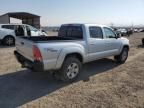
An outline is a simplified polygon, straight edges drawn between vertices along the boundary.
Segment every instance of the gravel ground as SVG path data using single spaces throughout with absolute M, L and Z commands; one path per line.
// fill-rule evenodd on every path
M 34 73 L 29 71 L 25 69 L 21 69 L 20 64 L 14 59 L 13 53 L 14 47 L 6 47 L 0 46 L 0 108 L 7 108 L 18 107 L 29 108 L 34 107 L 34 108 L 38 107 L 45 108 L 87 108 L 144 108 L 144 56 L 143 58 L 144 53 L 144 49 L 141 45 L 141 38 L 144 38 L 144 33 L 139 33 L 133 35 L 129 38 L 131 45 L 129 57 L 126 63 L 122 65 L 118 65 L 111 59 L 104 59 L 96 61 L 91 63 L 85 64 L 82 72 L 79 79 L 72 84 L 68 84 L 60 82 L 55 81 L 50 74 L 45 72 L 41 73 Z

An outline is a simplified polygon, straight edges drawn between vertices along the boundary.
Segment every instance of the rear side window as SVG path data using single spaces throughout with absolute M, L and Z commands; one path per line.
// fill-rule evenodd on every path
M 83 37 L 82 27 L 80 26 L 62 26 L 59 31 L 59 36 L 73 38 L 80 39 L 84 38 Z
M 14 25 L 2 25 L 2 28 L 13 30 L 14 30 Z
M 102 29 L 99 27 L 89 27 L 90 37 L 93 38 L 103 38 L 103 36 Z

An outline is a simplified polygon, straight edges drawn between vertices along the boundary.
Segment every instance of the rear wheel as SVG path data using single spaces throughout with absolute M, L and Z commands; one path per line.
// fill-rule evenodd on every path
M 15 40 L 14 37 L 10 36 L 6 36 L 8 37 L 5 37 L 3 41 L 4 45 L 10 46 L 15 44 Z
M 125 63 L 126 59 L 127 61 L 128 55 L 128 48 L 126 47 L 124 47 L 120 55 L 116 56 L 114 56 L 114 59 L 119 63 Z
M 65 82 L 71 82 L 75 80 L 78 76 L 81 70 L 82 65 L 80 61 L 80 60 L 75 57 L 67 57 L 64 62 L 61 69 L 60 70 L 58 74 L 59 74 L 61 80 Z

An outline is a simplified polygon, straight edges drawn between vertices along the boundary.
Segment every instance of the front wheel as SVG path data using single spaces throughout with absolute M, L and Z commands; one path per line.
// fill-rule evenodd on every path
M 64 62 L 62 66 L 62 67 L 59 72 L 60 76 L 60 79 L 65 82 L 71 82 L 75 80 L 78 76 L 81 70 L 82 65 L 80 61 L 78 61 L 80 60 L 75 57 L 67 57 Z
M 128 48 L 126 47 L 124 47 L 120 55 L 116 56 L 114 56 L 114 59 L 119 63 L 125 63 L 126 59 L 127 61 L 128 55 Z

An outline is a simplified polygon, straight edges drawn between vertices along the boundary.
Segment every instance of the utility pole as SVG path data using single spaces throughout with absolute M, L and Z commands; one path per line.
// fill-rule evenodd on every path
M 134 29 L 134 25 L 132 21 L 131 26 L 132 32 Z
M 114 23 L 110 23 L 110 25 L 113 29 L 114 27 Z

